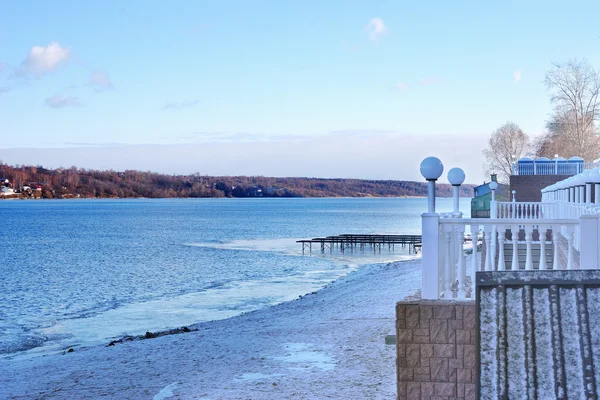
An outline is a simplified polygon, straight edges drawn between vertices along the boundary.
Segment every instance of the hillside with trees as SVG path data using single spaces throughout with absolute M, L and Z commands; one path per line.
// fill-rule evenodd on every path
M 12 188 L 18 193 L 15 197 L 58 198 L 205 198 L 232 197 L 238 198 L 259 197 L 407 197 L 427 195 L 427 186 L 425 182 L 382 180 L 300 178 L 280 178 L 256 176 L 204 176 L 197 173 L 189 175 L 170 175 L 130 170 L 120 172 L 110 170 L 106 171 L 90 170 L 73 167 L 66 169 L 46 169 L 40 166 L 12 166 L 0 164 L 0 178 L 8 180 Z M 452 187 L 447 184 L 438 184 L 437 196 L 452 197 Z M 472 185 L 462 185 L 461 196 L 472 197 Z

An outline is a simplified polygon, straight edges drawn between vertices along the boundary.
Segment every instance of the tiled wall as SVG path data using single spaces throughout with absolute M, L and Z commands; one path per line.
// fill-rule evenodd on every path
M 399 302 L 396 307 L 398 400 L 431 400 L 476 399 L 475 374 L 475 302 L 420 301 Z

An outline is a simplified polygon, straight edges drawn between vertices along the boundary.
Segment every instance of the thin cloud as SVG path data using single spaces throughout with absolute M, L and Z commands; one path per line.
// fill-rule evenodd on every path
M 180 110 L 195 107 L 201 101 L 197 100 L 187 100 L 183 101 L 178 101 L 168 102 L 164 105 L 163 109 L 166 110 Z
M 70 50 L 63 47 L 59 44 L 55 42 L 51 42 L 48 46 L 34 46 L 31 48 L 27 57 L 23 62 L 19 72 L 22 74 L 30 75 L 35 77 L 40 78 L 46 74 L 51 72 L 68 62 L 70 55 Z
M 523 74 L 524 70 L 522 69 L 518 69 L 520 70 L 516 70 L 513 74 L 513 76 L 515 84 L 519 84 L 522 79 Z
M 4 87 L 0 87 L 0 94 L 8 92 L 12 90 L 13 89 L 6 86 L 2 86 Z
M 58 109 L 62 108 L 71 107 L 80 107 L 81 104 L 77 97 L 56 95 L 48 98 L 45 101 L 46 105 L 52 108 Z
M 363 128 L 361 129 L 351 129 L 333 130 L 328 132 L 328 135 L 338 135 L 358 137 L 367 137 L 375 135 L 387 135 L 400 133 L 396 130 L 376 129 Z
M 387 26 L 381 18 L 377 17 L 372 18 L 366 26 L 366 28 L 370 41 L 377 42 L 379 38 L 386 34 L 388 30 Z
M 114 85 L 109 78 L 108 75 L 100 72 L 92 72 L 91 77 L 90 75 L 89 85 L 96 89 L 96 91 L 101 91 L 110 90 L 114 89 Z
M 394 90 L 400 91 L 407 90 L 408 88 L 408 84 L 404 83 L 405 82 L 402 82 L 395 84 L 393 87 Z
M 62 144 L 66 146 L 73 147 L 100 147 L 109 146 L 113 147 L 122 146 L 128 146 L 131 144 L 119 142 L 63 142 Z
M 437 77 L 425 77 L 419 80 L 419 85 L 424 86 L 432 85 L 438 82 L 439 82 L 440 79 Z

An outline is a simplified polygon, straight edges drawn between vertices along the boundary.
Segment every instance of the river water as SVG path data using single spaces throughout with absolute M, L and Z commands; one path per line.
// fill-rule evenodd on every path
M 115 338 L 188 325 L 198 322 L 225 318 L 292 299 L 315 290 L 365 264 L 405 259 L 415 257 L 398 246 L 392 251 L 385 249 L 375 254 L 371 251 L 348 253 L 314 251 L 309 255 L 302 255 L 299 239 L 348 233 L 420 234 L 420 214 L 426 210 L 426 199 L 371 198 L 348 199 L 170 199 L 0 201 L 0 241 L 3 253 L 0 271 L 0 357 L 28 356 L 64 350 L 68 348 L 106 343 Z M 440 211 L 450 211 L 451 199 L 437 199 Z M 461 199 L 461 209 L 468 214 L 469 199 Z

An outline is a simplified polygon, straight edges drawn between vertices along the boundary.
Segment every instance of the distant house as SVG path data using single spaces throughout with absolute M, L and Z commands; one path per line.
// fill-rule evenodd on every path
M 474 188 L 474 196 L 471 202 L 471 218 L 490 218 L 490 211 L 491 191 L 489 187 L 490 181 Z M 495 174 L 491 174 L 491 181 L 497 182 L 497 178 Z
M 10 183 L 9 179 L 5 178 L 0 178 L 0 185 L 3 186 L 7 186 L 7 188 L 10 184 Z

